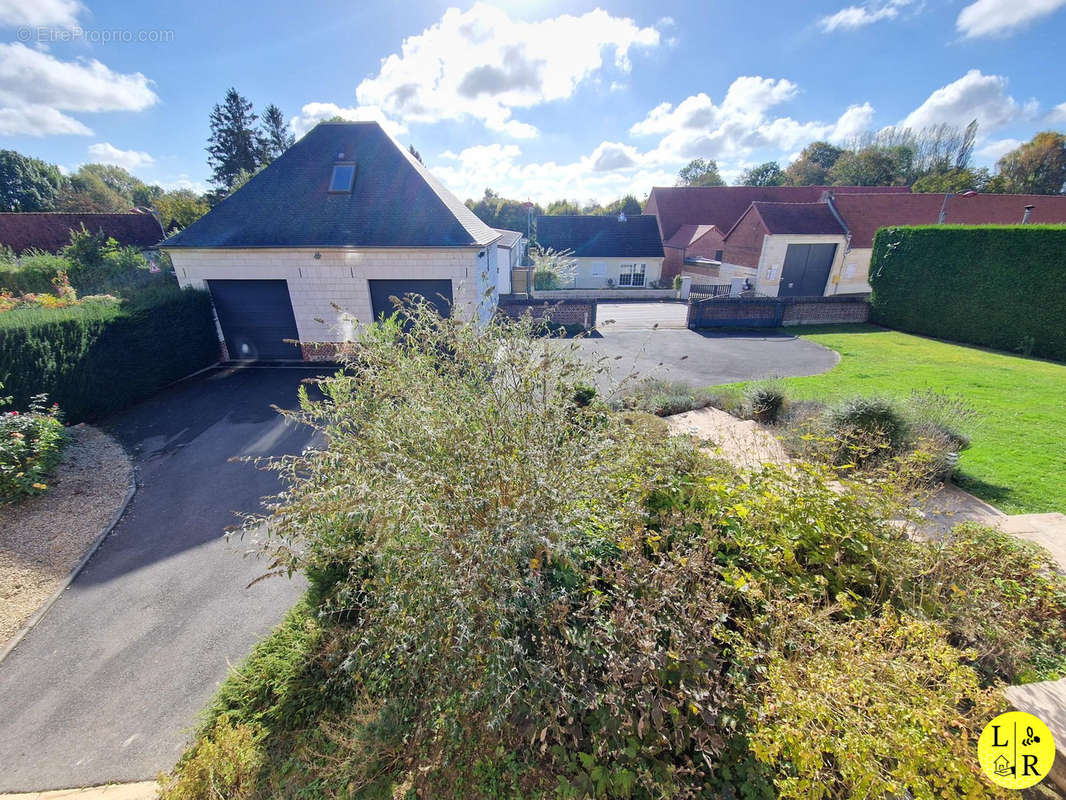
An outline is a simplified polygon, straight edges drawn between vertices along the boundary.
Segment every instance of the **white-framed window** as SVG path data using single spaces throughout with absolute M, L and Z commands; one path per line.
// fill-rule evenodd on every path
M 645 285 L 646 264 L 620 264 L 619 286 L 624 286 L 641 287 Z

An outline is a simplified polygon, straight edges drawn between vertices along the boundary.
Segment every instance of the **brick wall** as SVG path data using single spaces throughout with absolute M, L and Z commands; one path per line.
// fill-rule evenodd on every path
M 757 213 L 749 212 L 739 221 L 730 233 L 728 240 L 724 246 L 723 262 L 753 268 L 758 267 L 763 245 L 763 239 L 767 232 L 762 220 Z
M 868 321 L 870 308 L 869 301 L 865 297 L 849 298 L 830 297 L 826 298 L 804 299 L 786 303 L 782 320 L 783 326 L 816 324 L 861 323 Z M 823 302 L 827 300 L 834 302 Z
M 719 298 L 690 302 L 688 313 L 688 325 L 689 329 L 720 328 L 774 327 L 819 324 L 836 324 L 859 323 L 867 321 L 869 316 L 869 302 L 865 295 L 847 297 L 841 296 L 806 298 Z
M 498 308 L 498 312 L 514 318 L 519 318 L 528 313 L 535 319 L 549 319 L 555 323 L 564 325 L 575 324 L 591 328 L 596 324 L 596 302 L 592 300 L 548 300 L 544 301 L 501 298 Z

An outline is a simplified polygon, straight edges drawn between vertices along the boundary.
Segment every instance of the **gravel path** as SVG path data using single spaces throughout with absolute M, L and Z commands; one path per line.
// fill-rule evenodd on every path
M 0 506 L 0 647 L 12 636 L 55 591 L 116 512 L 127 494 L 132 465 L 124 450 L 112 437 L 93 427 L 79 424 L 69 429 L 71 440 L 64 453 L 64 460 L 51 479 L 46 492 L 10 506 Z

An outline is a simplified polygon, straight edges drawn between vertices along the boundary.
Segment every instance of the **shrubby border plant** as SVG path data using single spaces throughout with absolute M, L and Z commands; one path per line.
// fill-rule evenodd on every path
M 1033 556 L 984 530 L 962 533 L 954 546 L 917 541 L 898 525 L 895 497 L 876 481 L 848 479 L 826 462 L 741 472 L 706 455 L 684 438 L 666 437 L 636 410 L 612 411 L 587 390 L 597 378 L 568 343 L 544 339 L 529 318 L 477 329 L 416 304 L 405 307 L 406 326 L 393 319 L 363 331 L 342 371 L 303 389 L 292 419 L 316 428 L 320 446 L 261 465 L 281 475 L 288 488 L 238 529 L 270 558 L 270 574 L 304 572 L 311 582 L 308 600 L 221 689 L 197 742 L 170 780 L 163 797 L 187 798 L 205 775 L 239 775 L 234 764 L 257 764 L 259 772 L 234 797 L 868 797 L 997 796 L 997 789 L 981 781 L 970 743 L 997 703 L 994 685 L 1034 670 L 1056 671 L 1044 630 L 1066 615 L 1063 581 L 1033 565 L 1010 587 L 996 565 L 969 561 L 971 547 L 1002 548 L 1011 571 Z M 1012 620 L 972 614 L 983 602 Z

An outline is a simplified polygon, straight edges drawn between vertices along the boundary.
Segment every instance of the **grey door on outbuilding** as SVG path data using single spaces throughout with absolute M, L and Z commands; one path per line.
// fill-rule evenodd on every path
M 453 299 L 451 280 L 369 280 L 371 302 L 374 319 L 378 320 L 397 311 L 397 307 L 392 298 L 401 300 L 408 294 L 420 295 L 436 308 L 443 317 L 449 316 Z
M 299 338 L 286 280 L 225 280 L 207 280 L 230 358 L 236 360 L 280 360 L 301 359 L 299 346 L 285 341 Z
M 778 296 L 823 296 L 836 251 L 837 244 L 788 244 L 781 277 Z

